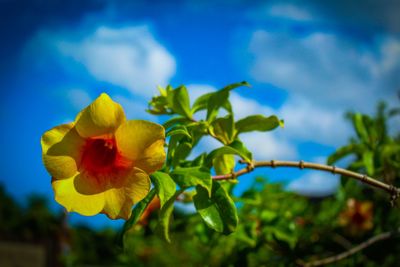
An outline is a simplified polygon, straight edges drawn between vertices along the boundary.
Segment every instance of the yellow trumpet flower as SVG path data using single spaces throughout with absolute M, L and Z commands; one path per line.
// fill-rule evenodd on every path
M 149 174 L 161 168 L 166 158 L 164 149 L 165 131 L 161 125 L 143 120 L 126 120 L 122 107 L 111 99 L 107 94 L 103 93 L 93 102 L 79 113 L 74 122 L 58 126 L 44 133 L 41 139 L 44 165 L 52 177 L 52 185 L 55 195 L 55 200 L 70 212 L 75 212 L 88 216 L 103 213 L 112 219 L 122 218 L 126 219 L 130 218 L 132 206 L 146 196 L 150 189 L 150 181 Z

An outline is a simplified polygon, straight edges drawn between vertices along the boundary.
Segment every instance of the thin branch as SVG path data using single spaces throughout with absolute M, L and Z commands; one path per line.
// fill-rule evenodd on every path
M 348 240 L 344 237 L 336 233 L 333 233 L 332 238 L 332 240 L 341 245 L 344 249 L 348 250 L 352 248 L 353 246 L 353 244 Z
M 323 259 L 314 261 L 307 263 L 299 263 L 300 265 L 304 267 L 319 266 L 330 264 L 344 259 L 351 256 L 356 253 L 368 247 L 377 242 L 385 240 L 393 237 L 399 234 L 400 232 L 400 228 L 398 228 L 397 231 L 391 232 L 385 232 L 375 236 L 356 246 L 344 252 L 337 255 L 333 256 Z
M 239 161 L 248 165 L 244 168 L 236 172 L 230 174 L 220 175 L 216 175 L 212 177 L 215 180 L 226 180 L 233 179 L 244 174 L 252 172 L 254 168 L 263 167 L 270 167 L 274 168 L 281 167 L 291 167 L 303 169 L 313 169 L 328 172 L 345 176 L 355 179 L 374 187 L 382 189 L 391 194 L 391 200 L 393 205 L 396 199 L 400 197 L 400 189 L 392 185 L 389 185 L 366 175 L 361 174 L 334 166 L 332 166 L 314 163 L 301 161 L 283 161 L 273 160 L 269 161 L 253 161 L 251 162 Z

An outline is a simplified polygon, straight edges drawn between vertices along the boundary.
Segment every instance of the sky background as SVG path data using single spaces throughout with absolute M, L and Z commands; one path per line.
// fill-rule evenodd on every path
M 191 96 L 195 97 L 234 82 L 245 80 L 252 84 L 252 88 L 242 88 L 234 91 L 231 96 L 237 119 L 253 114 L 276 115 L 285 120 L 285 128 L 266 133 L 254 133 L 243 135 L 243 139 L 258 160 L 282 159 L 291 160 L 304 160 L 324 163 L 327 156 L 340 146 L 345 144 L 353 133 L 343 116 L 346 111 L 373 113 L 378 100 L 386 100 L 391 107 L 399 104 L 397 96 L 400 86 L 400 1 L 347 1 L 343 0 L 311 1 L 193 1 L 93 1 L 0 0 L 0 97 L 1 149 L 0 181 L 9 193 L 21 201 L 31 193 L 48 195 L 52 207 L 57 210 L 62 209 L 54 200 L 49 177 L 41 161 L 40 137 L 47 130 L 57 125 L 74 120 L 77 113 L 104 91 L 122 104 L 129 119 L 146 119 L 160 122 L 160 119 L 145 112 L 148 100 L 157 92 L 156 85 L 187 85 Z M 334 191 L 339 181 L 334 175 L 296 170 L 264 170 L 257 170 L 256 174 L 268 176 L 272 181 L 284 181 L 288 189 L 316 195 L 327 194 Z M 83 221 L 99 225 L 118 225 L 121 221 L 111 222 L 102 215 L 89 218 L 73 214 L 72 221 Z M 214 149 L 217 144 L 207 139 L 197 151 Z M 241 191 L 252 182 L 250 176 L 239 179 Z M 399 130 L 400 121 L 391 121 L 392 130 Z

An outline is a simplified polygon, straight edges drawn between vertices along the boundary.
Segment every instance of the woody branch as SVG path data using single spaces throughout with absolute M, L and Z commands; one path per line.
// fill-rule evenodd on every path
M 309 162 L 299 161 L 281 161 L 277 160 L 263 161 L 254 161 L 248 162 L 241 159 L 240 163 L 247 164 L 247 166 L 235 172 L 228 174 L 220 175 L 216 175 L 212 177 L 215 180 L 226 180 L 233 179 L 244 174 L 252 172 L 254 168 L 265 167 L 270 167 L 274 168 L 283 167 L 288 167 L 304 169 L 311 169 L 323 171 L 341 175 L 358 180 L 373 187 L 379 188 L 387 192 L 391 195 L 392 205 L 396 199 L 400 196 L 400 189 L 392 185 L 390 185 L 373 178 L 366 175 L 333 166 L 326 165 Z

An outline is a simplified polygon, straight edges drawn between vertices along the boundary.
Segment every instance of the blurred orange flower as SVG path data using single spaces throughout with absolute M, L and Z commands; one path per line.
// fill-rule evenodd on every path
M 160 200 L 157 196 L 152 199 L 152 200 L 142 214 L 139 220 L 139 224 L 143 225 L 147 225 L 149 221 L 149 219 L 152 213 L 160 209 Z
M 141 120 L 126 120 L 122 107 L 111 99 L 107 94 L 103 93 L 93 102 L 79 113 L 74 122 L 58 126 L 44 133 L 41 140 L 44 164 L 47 170 L 52 176 L 52 184 L 56 201 L 67 209 L 87 216 L 103 213 L 112 219 L 122 218 L 126 219 L 130 218 L 132 205 L 141 200 L 148 194 L 150 187 L 149 174 L 161 168 L 165 160 L 165 153 L 164 149 L 165 133 L 164 128 L 158 124 Z
M 340 214 L 339 219 L 339 224 L 343 226 L 347 227 L 351 234 L 355 234 L 372 229 L 373 225 L 373 204 L 369 201 L 358 201 L 352 198 L 348 199 L 346 209 Z

